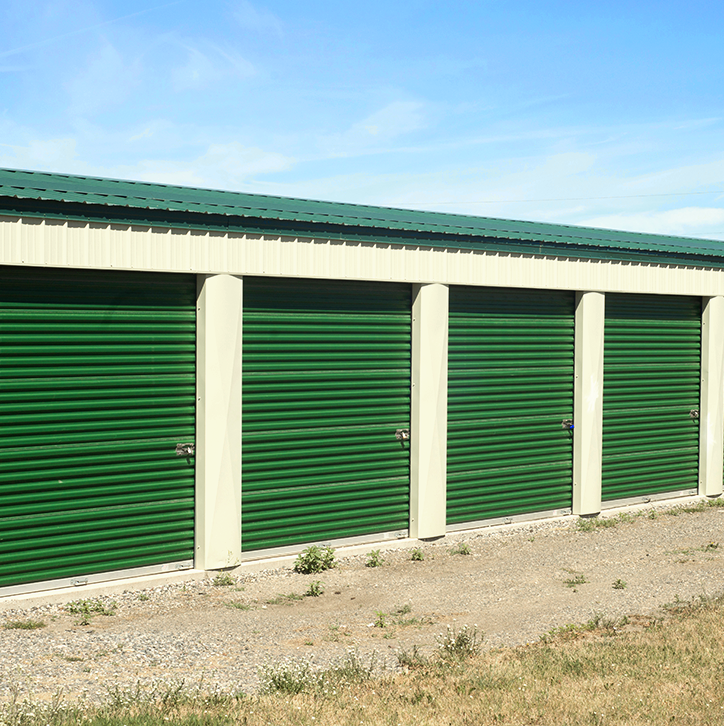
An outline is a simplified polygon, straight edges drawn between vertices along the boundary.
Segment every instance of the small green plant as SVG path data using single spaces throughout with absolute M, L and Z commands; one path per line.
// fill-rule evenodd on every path
M 623 580 L 619 578 L 619 579 L 615 580 L 612 585 L 613 589 L 620 590 L 626 589 L 627 585 L 627 583 Z
M 70 614 L 80 616 L 77 624 L 84 625 L 89 625 L 94 615 L 112 616 L 116 615 L 117 605 L 116 601 L 112 601 L 106 606 L 100 598 L 95 599 L 83 599 L 71 602 L 66 605 L 66 609 Z
M 311 545 L 298 555 L 294 564 L 294 571 L 303 574 L 312 574 L 321 572 L 332 568 L 336 566 L 334 551 L 330 546 L 322 547 L 315 545 Z
M 235 601 L 229 601 L 225 604 L 231 608 L 240 610 L 245 611 L 253 610 L 253 606 L 251 604 L 243 603 Z
M 451 550 L 452 554 L 467 555 L 471 555 L 471 550 L 469 545 L 465 542 L 461 542 L 459 545 Z
M 394 613 L 396 616 L 400 616 L 405 615 L 411 613 L 412 609 L 411 605 L 407 604 L 395 608 Z
M 448 626 L 446 632 L 438 637 L 438 650 L 440 654 L 444 659 L 453 660 L 464 660 L 479 653 L 482 645 L 483 636 L 477 632 L 477 627 L 470 628 L 466 625 L 459 630 Z
M 411 553 L 411 560 L 418 562 L 424 561 L 425 558 L 423 550 L 420 548 L 414 548 Z
M 374 627 L 379 628 L 385 628 L 387 624 L 387 620 L 388 618 L 387 614 L 382 611 L 376 611 L 376 617 L 374 623 Z
M 320 580 L 316 580 L 311 582 L 309 586 L 307 591 L 305 592 L 305 596 L 310 597 L 318 597 L 323 594 L 325 589 L 323 584 Z
M 564 585 L 575 590 L 577 586 L 582 584 L 586 584 L 588 581 L 583 574 L 570 572 L 573 576 L 563 581 Z
M 380 550 L 371 550 L 368 554 L 366 559 L 365 566 L 373 568 L 381 566 L 384 564 L 384 560 L 380 554 Z
M 27 620 L 16 620 L 8 621 L 3 624 L 3 628 L 7 630 L 19 629 L 22 630 L 33 630 L 46 627 L 46 623 L 41 620 L 25 619 Z
M 280 593 L 274 598 L 267 600 L 266 603 L 272 605 L 284 604 L 288 604 L 292 602 L 302 600 L 304 596 L 296 593 L 282 594 Z
M 720 546 L 718 542 L 710 542 L 701 549 L 705 552 L 715 551 L 718 550 Z
M 212 585 L 216 587 L 228 587 L 236 584 L 235 579 L 228 573 L 221 572 L 217 574 L 212 581 Z
M 142 601 L 146 601 L 150 600 L 150 596 L 146 593 L 141 591 L 138 595 L 138 600 Z

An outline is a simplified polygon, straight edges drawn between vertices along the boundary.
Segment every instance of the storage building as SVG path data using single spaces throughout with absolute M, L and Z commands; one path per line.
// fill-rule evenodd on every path
M 0 595 L 191 567 L 210 570 L 301 549 L 311 543 L 337 544 L 444 536 L 447 531 L 565 513 L 589 515 L 611 506 L 694 494 L 720 496 L 724 442 L 724 242 L 711 241 L 31 172 L 0 170 Z

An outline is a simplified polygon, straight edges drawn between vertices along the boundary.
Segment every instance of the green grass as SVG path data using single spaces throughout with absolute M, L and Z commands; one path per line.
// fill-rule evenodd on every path
M 42 620 L 28 619 L 22 620 L 13 620 L 7 621 L 3 624 L 3 628 L 7 630 L 31 630 L 40 629 L 46 627 L 46 623 Z
M 99 597 L 93 599 L 82 599 L 70 602 L 65 607 L 70 614 L 79 616 L 78 624 L 83 625 L 89 625 L 95 615 L 108 616 L 115 616 L 117 609 L 117 602 L 111 601 L 107 604 L 102 601 Z
M 303 600 L 305 596 L 295 593 L 291 593 L 287 594 L 279 594 L 275 597 L 267 600 L 266 603 L 272 605 L 286 604 L 290 604 L 297 601 Z

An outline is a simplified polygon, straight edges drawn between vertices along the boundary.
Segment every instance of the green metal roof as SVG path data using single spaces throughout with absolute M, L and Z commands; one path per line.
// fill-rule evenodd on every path
M 108 221 L 161 223 L 171 226 L 208 227 L 288 234 L 312 234 L 330 238 L 346 238 L 447 247 L 474 247 L 502 249 L 513 251 L 550 252 L 561 255 L 629 259 L 642 256 L 688 258 L 693 265 L 710 258 L 724 258 L 724 241 L 719 241 L 490 218 L 466 215 L 309 200 L 41 172 L 0 169 L 0 209 L 35 216 L 55 216 L 86 219 L 101 216 Z M 583 250 L 599 250 L 597 255 L 586 254 Z

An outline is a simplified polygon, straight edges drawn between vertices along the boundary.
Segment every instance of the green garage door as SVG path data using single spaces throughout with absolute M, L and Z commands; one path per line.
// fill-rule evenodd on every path
M 409 517 L 409 444 L 396 440 L 396 430 L 410 427 L 411 288 L 406 285 L 264 278 L 244 278 L 243 367 L 243 401 L 242 550 L 251 550 L 390 531 L 407 529 Z
M 574 367 L 574 294 L 566 292 L 463 287 L 450 287 L 449 344 L 447 522 L 452 524 L 569 507 L 572 503 L 572 433 L 562 422 L 573 418 Z
M 0 587 L 80 576 L 137 567 L 187 561 L 193 557 L 194 474 L 192 461 L 175 454 L 176 443 L 193 443 L 195 428 L 195 279 L 185 276 L 0 268 Z
M 612 500 L 696 488 L 698 484 L 699 422 L 701 339 L 701 298 L 667 296 L 606 294 L 606 309 L 604 359 L 602 500 Z

